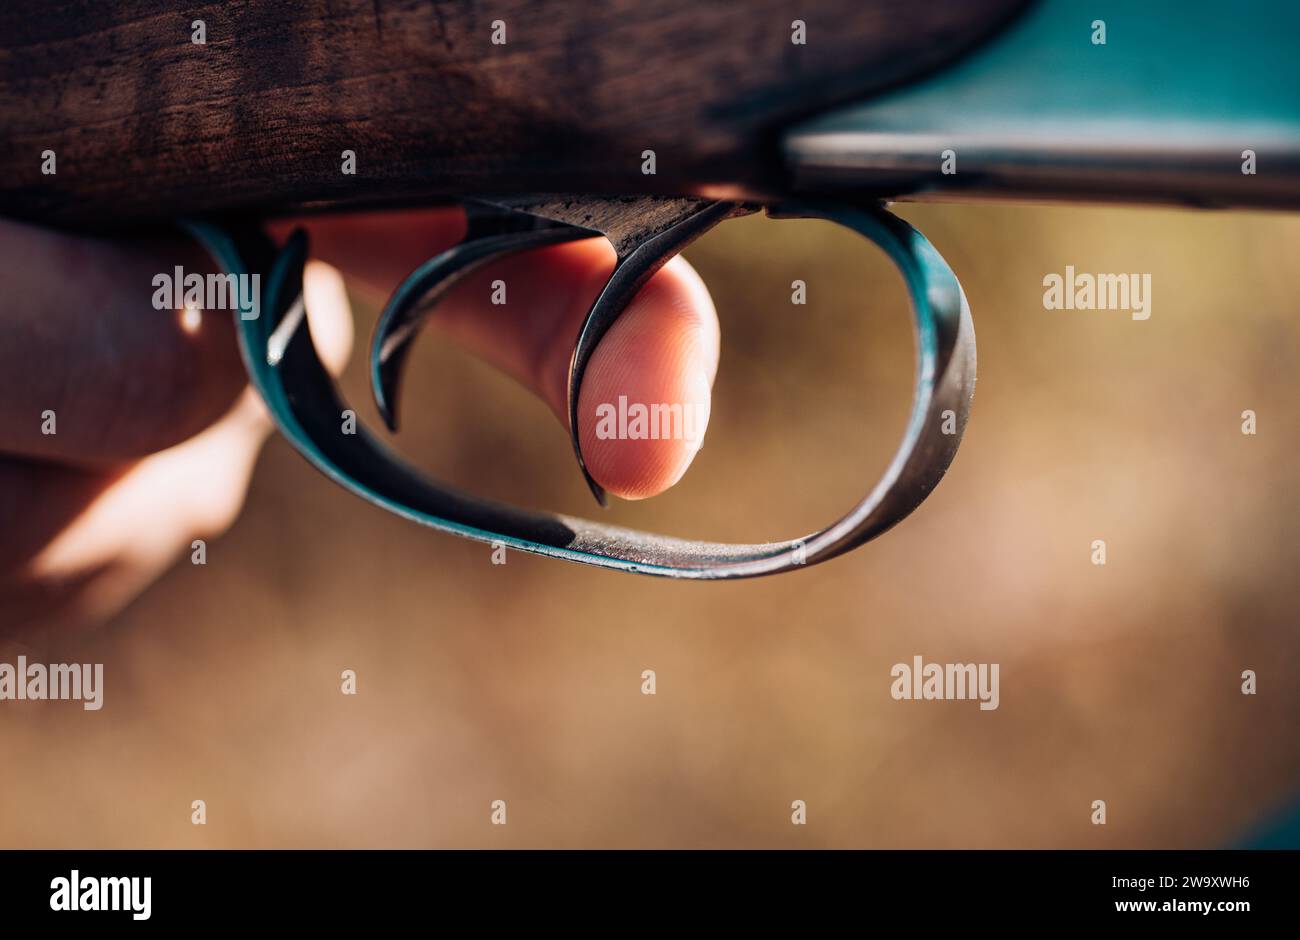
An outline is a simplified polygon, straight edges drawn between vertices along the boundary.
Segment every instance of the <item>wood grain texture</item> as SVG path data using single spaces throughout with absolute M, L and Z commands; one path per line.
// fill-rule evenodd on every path
M 84 226 L 122 225 L 197 211 L 407 202 L 463 192 L 652 192 L 685 194 L 781 188 L 775 136 L 790 121 L 924 73 L 951 59 L 1003 26 L 1027 0 L 746 0 L 604 0 L 598 3 L 552 0 L 266 0 L 190 5 L 151 0 L 7 0 L 0 16 L 0 214 Z M 791 21 L 806 21 L 807 44 L 791 44 Z M 345 148 L 357 152 L 356 176 L 340 172 Z M 41 174 L 41 152 L 57 153 L 57 174 Z M 656 151 L 657 175 L 643 176 L 641 153 Z M 191 22 L 206 22 L 207 44 L 191 43 Z M 506 23 L 506 44 L 491 43 L 495 20 Z

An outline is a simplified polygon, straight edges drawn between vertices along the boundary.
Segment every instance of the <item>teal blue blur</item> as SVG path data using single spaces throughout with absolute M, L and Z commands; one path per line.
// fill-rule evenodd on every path
M 1262 827 L 1244 841 L 1243 847 L 1254 849 L 1300 849 L 1300 803 L 1295 803 L 1287 813 Z
M 1139 128 L 1146 134 L 1205 139 L 1208 129 L 1218 128 L 1218 136 L 1238 130 L 1255 140 L 1290 139 L 1300 121 L 1300 87 L 1294 42 L 1300 33 L 1300 4 L 1292 0 L 1245 0 L 1229 3 L 1213 0 L 1038 0 L 1004 32 L 973 55 L 930 78 L 808 122 L 805 131 L 868 130 L 877 133 L 969 132 L 995 130 L 1004 136 L 1019 129 L 1037 132 L 1059 129 L 1063 136 L 1102 126 Z M 1093 44 L 1098 22 L 1104 23 L 1105 44 Z

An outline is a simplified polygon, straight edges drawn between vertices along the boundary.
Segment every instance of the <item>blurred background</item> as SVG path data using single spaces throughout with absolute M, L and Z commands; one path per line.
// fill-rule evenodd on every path
M 243 516 L 197 568 L 186 560 L 93 637 L 46 636 L 25 651 L 46 661 L 105 662 L 105 709 L 86 713 L 76 704 L 0 708 L 2 847 L 1206 847 L 1241 843 L 1300 795 L 1300 539 L 1300 430 L 1296 418 L 1300 307 L 1293 281 L 1300 217 L 1140 209 L 902 205 L 898 210 L 936 244 L 964 283 L 977 326 L 980 378 L 965 443 L 941 487 L 912 517 L 882 539 L 829 564 L 761 581 L 701 585 L 640 578 L 515 554 L 493 566 L 489 547 L 426 531 L 356 499 L 322 478 L 277 437 L 264 449 Z M 909 402 L 914 357 L 904 289 L 887 261 L 865 242 L 828 224 L 752 218 L 725 223 L 686 253 L 713 289 L 724 332 L 709 438 L 684 481 L 663 497 L 610 509 L 611 521 L 696 537 L 753 541 L 800 535 L 834 519 L 873 486 L 899 438 Z M 417 346 L 398 449 L 438 476 L 483 494 L 580 514 L 596 513 L 560 427 L 540 402 L 430 333 Z M 974 702 L 893 701 L 890 667 L 918 655 L 928 661 L 1001 663 L 1000 708 L 983 713 Z M 1134 323 L 1126 312 L 1043 310 L 1043 276 L 1076 271 L 1152 274 L 1151 319 Z M 366 388 L 362 354 L 377 311 L 357 304 L 358 346 L 344 386 L 363 420 L 380 427 Z M 490 826 L 490 803 L 507 800 L 509 825 Z M 359 695 L 340 695 L 342 670 L 357 671 Z M 791 280 L 807 281 L 807 305 L 790 304 Z M 190 825 L 194 799 L 207 801 L 207 826 Z M 807 826 L 790 825 L 794 799 L 807 801 Z M 1240 693 L 1244 669 L 1258 672 L 1258 695 Z M 1107 541 L 1107 565 L 1091 564 L 1092 540 Z M 1242 410 L 1258 413 L 1258 434 L 1241 434 Z M 644 669 L 656 670 L 657 695 L 640 694 Z M 1089 822 L 1096 799 L 1107 801 L 1107 825 Z

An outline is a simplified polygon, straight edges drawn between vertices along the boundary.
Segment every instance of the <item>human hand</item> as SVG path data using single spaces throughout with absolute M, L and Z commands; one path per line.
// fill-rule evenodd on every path
M 203 251 L 180 235 L 110 240 L 64 234 L 0 219 L 0 457 L 0 636 L 53 624 L 99 620 L 121 608 L 197 538 L 213 538 L 234 522 L 269 422 L 239 362 L 230 310 L 202 311 L 198 318 L 152 307 L 152 278 L 181 264 L 187 273 L 215 270 Z M 689 465 L 699 442 L 680 439 L 607 440 L 595 434 L 596 405 L 615 401 L 692 403 L 705 420 L 719 353 L 719 324 L 706 288 L 680 257 L 656 274 L 602 341 L 588 366 L 580 396 L 580 439 L 590 472 L 611 494 L 636 500 L 672 487 Z M 569 354 L 585 313 L 614 265 L 613 249 L 601 238 L 518 254 L 471 275 L 441 306 L 433 322 L 455 341 L 506 372 L 543 399 L 567 428 L 566 388 Z M 312 337 L 330 370 L 341 371 L 352 347 L 352 317 L 341 273 L 356 292 L 374 292 L 378 301 L 417 264 L 460 239 L 465 222 L 457 210 L 422 210 L 306 219 L 314 256 L 303 281 Z M 500 278 L 509 285 L 510 303 L 492 305 L 490 283 Z M 279 222 L 271 231 L 282 237 L 293 225 Z

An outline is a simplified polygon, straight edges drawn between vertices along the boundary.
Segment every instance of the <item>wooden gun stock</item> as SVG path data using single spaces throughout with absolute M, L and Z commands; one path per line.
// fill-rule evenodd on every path
M 684 0 L 429 2 L 425 0 L 265 0 L 180 10 L 168 0 L 126 0 L 122 2 L 12 0 L 0 8 L 0 128 L 0 214 L 92 229 L 237 208 L 264 214 L 309 206 L 405 203 L 467 192 L 584 192 L 734 195 L 783 189 L 778 135 L 790 122 L 939 68 L 999 29 L 1027 0 L 820 0 L 796 5 L 770 0 L 723 4 Z M 345 149 L 355 152 L 356 175 L 341 172 Z M 655 174 L 641 171 L 646 149 L 656 153 Z M 55 154 L 56 174 L 47 173 L 45 152 Z

